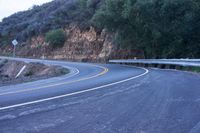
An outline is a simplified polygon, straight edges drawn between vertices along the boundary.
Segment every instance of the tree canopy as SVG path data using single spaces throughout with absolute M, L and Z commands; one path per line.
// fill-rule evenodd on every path
M 140 49 L 144 50 L 145 56 L 147 58 L 176 58 L 187 57 L 194 58 L 200 57 L 200 1 L 196 0 L 105 0 L 105 4 L 96 13 L 93 17 L 93 22 L 97 27 L 102 28 L 104 27 L 111 31 L 116 32 L 116 41 L 120 47 L 126 47 L 134 49 Z

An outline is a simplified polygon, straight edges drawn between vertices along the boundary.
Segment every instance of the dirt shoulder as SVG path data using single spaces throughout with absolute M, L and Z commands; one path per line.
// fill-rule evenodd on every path
M 4 60 L 0 60 L 0 86 L 2 86 L 27 82 L 53 77 L 59 76 L 62 75 L 69 73 L 69 70 L 65 68 L 58 66 L 49 66 L 39 63 L 28 63 L 17 61 Z M 16 77 L 19 73 L 20 71 L 24 66 L 25 68 L 18 77 Z

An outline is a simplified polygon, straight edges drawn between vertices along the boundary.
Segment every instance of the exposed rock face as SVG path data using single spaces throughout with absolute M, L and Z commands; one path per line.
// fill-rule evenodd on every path
M 37 57 L 41 58 L 42 57 L 54 59 L 63 59 L 77 61 L 84 61 L 101 62 L 105 62 L 109 59 L 118 58 L 134 58 L 134 56 L 138 54 L 134 51 L 117 49 L 113 43 L 113 39 L 114 35 L 110 33 L 108 33 L 104 30 L 102 30 L 102 32 L 98 34 L 92 26 L 88 30 L 84 31 L 80 31 L 82 30 L 77 26 L 75 25 L 71 25 L 64 29 L 66 33 L 66 41 L 63 47 L 61 48 L 53 49 L 45 42 L 44 37 L 45 36 L 40 36 L 34 37 L 28 42 L 24 45 L 22 46 L 18 46 L 17 53 L 17 55 L 22 56 Z
M 111 54 L 114 49 L 114 47 L 112 43 L 112 34 L 107 34 L 104 29 L 101 33 L 102 34 L 97 34 L 97 33 L 93 27 L 92 27 L 87 31 L 81 31 L 81 29 L 76 26 L 72 25 L 67 28 L 63 30 L 66 32 L 66 36 L 67 40 L 62 48 L 52 49 L 50 47 L 44 40 L 44 36 L 40 36 L 34 37 L 25 45 L 20 48 L 17 49 L 17 54 L 21 56 L 39 57 L 41 58 L 42 57 L 54 59 L 63 59 L 79 61 L 92 61 L 96 62 L 101 61 L 105 61 L 109 58 Z
M 99 36 L 92 26 L 88 31 L 81 31 L 78 27 L 74 26 L 70 26 L 69 28 L 65 29 L 67 37 L 68 38 L 63 48 L 57 49 L 53 52 L 51 56 L 55 59 L 59 59 L 62 58 L 71 60 L 86 61 L 95 61 L 104 60 L 109 57 L 112 50 L 113 50 L 113 46 L 111 42 L 111 40 L 108 40 L 109 36 L 113 36 L 110 34 L 103 34 L 103 31 Z M 108 50 L 103 50 L 106 49 Z

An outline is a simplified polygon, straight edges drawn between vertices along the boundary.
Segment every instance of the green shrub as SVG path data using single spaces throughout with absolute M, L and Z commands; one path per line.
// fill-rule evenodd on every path
M 29 71 L 25 73 L 24 76 L 27 77 L 34 75 L 33 74 L 33 72 L 31 71 Z
M 0 47 L 4 46 L 9 44 L 10 40 L 9 36 L 7 35 L 1 36 L 0 34 L 0 40 L 1 44 L 0 42 Z
M 55 29 L 57 30 L 53 30 L 46 33 L 45 40 L 47 42 L 54 48 L 58 47 L 62 47 L 64 45 L 65 39 L 65 34 L 63 30 L 61 29 Z
M 200 67 L 183 67 L 183 70 L 188 71 L 190 71 L 200 73 Z

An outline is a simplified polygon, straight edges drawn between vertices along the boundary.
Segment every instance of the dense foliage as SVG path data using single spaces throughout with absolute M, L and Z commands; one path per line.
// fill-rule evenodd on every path
M 108 30 L 116 32 L 116 40 L 122 47 L 126 47 L 136 49 L 140 49 L 144 50 L 146 58 L 173 58 L 188 57 L 192 58 L 196 57 L 200 57 L 200 0 L 105 0 L 105 4 L 101 8 L 93 17 L 93 21 L 96 26 L 100 28 L 106 27 Z
M 78 2 L 82 0 L 55 0 L 53 1 L 45 4 L 41 6 L 34 6 L 30 9 L 27 11 L 25 11 L 14 14 L 7 18 L 3 19 L 3 20 L 0 24 L 0 42 L 2 37 L 10 36 L 12 38 L 17 38 L 17 40 L 21 41 L 25 41 L 30 38 L 37 35 L 46 33 L 50 30 L 61 28 L 63 28 L 67 25 L 71 23 L 77 23 L 80 27 L 84 28 L 89 26 L 89 21 L 95 12 L 96 7 L 100 0 L 92 0 L 91 2 L 87 2 L 87 5 L 84 5 Z M 88 7 L 83 7 L 86 6 Z
M 184 58 L 182 57 L 196 58 L 200 57 L 200 0 L 53 0 L 55 1 L 39 6 L 35 6 L 31 9 L 27 11 L 17 13 L 3 20 L 0 24 L 0 42 L 6 44 L 9 38 L 16 38 L 21 41 L 25 41 L 30 38 L 39 34 L 44 34 L 49 31 L 54 29 L 63 28 L 67 25 L 73 23 L 77 23 L 81 28 L 86 29 L 91 25 L 95 26 L 99 30 L 105 28 L 112 32 L 116 33 L 114 42 L 118 44 L 119 47 L 144 51 L 145 57 L 148 58 Z
M 48 32 L 47 34 L 46 32 L 45 41 L 48 42 L 53 48 L 62 47 L 64 45 L 65 41 L 65 32 L 61 29 L 56 29 L 58 30 L 53 30 Z

